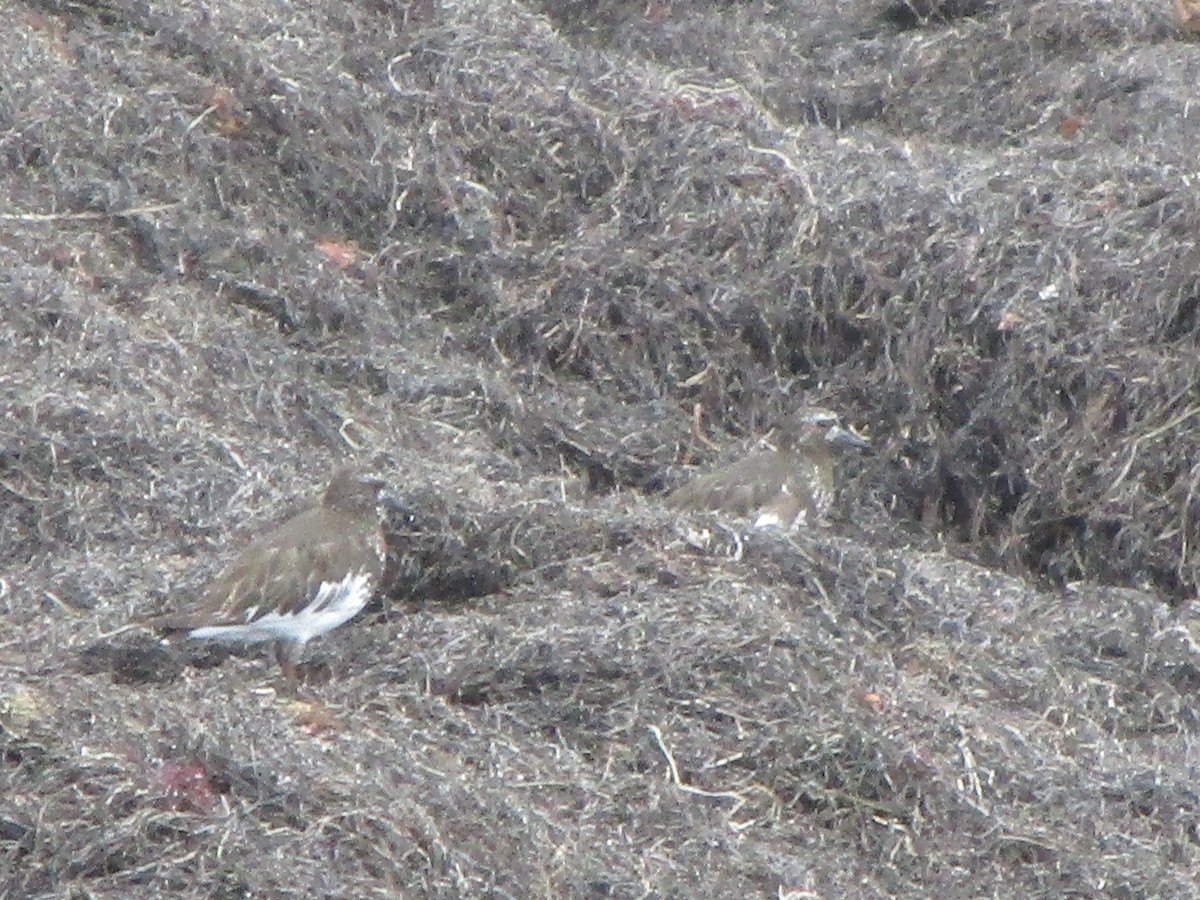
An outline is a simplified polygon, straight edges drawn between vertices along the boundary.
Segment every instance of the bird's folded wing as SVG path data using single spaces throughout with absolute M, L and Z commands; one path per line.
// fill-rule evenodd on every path
M 752 454 L 713 472 L 701 475 L 674 491 L 668 498 L 669 503 L 678 508 L 723 510 L 738 515 L 748 515 L 779 492 L 785 479 L 776 452 L 765 452 Z
M 237 560 L 212 583 L 197 606 L 191 610 L 159 616 L 144 623 L 149 627 L 166 631 L 186 631 L 205 626 L 243 624 L 270 612 L 287 612 L 302 608 L 314 597 L 324 578 L 324 572 L 313 565 L 309 554 L 294 546 L 277 546 L 269 548 L 252 548 L 259 552 L 245 554 Z
M 354 527 L 352 523 L 332 522 L 320 512 L 315 511 L 295 518 L 279 529 L 253 542 L 209 587 L 196 607 L 185 612 L 162 615 L 142 623 L 149 627 L 167 631 L 184 631 L 203 626 L 243 624 L 271 612 L 285 614 L 301 610 L 313 600 L 323 583 L 340 582 L 349 574 L 364 572 L 375 578 L 382 566 L 374 547 L 375 532 Z

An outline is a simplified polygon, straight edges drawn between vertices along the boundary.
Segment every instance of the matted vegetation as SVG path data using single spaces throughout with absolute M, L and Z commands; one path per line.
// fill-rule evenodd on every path
M 169 5 L 24 0 L 9 11 L 0 44 L 0 896 L 593 896 L 598 897 L 1195 896 L 1200 818 L 1194 774 L 1200 421 L 1195 89 L 1200 53 L 1159 2 L 520 3 L 462 2 Z M 309 682 L 284 691 L 264 656 L 163 645 L 125 623 L 183 604 L 250 536 L 315 493 L 345 458 L 380 472 L 392 483 L 387 584 L 368 616 L 314 645 Z M 744 445 L 801 402 L 830 405 L 873 438 L 877 453 L 852 464 L 832 526 L 791 536 L 746 532 L 747 523 L 666 511 L 662 490 Z

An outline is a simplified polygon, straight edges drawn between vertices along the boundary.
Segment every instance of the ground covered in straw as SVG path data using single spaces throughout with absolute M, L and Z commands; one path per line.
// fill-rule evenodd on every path
M 1197 897 L 1200 868 L 1200 621 L 1193 602 L 1200 573 L 1200 170 L 1196 97 L 1200 52 L 1164 0 L 812 0 L 745 2 L 427 0 L 275 3 L 14 0 L 0 42 L 0 897 Z M 304 686 L 284 686 L 264 653 L 196 652 L 120 626 L 182 605 L 256 533 L 316 495 L 335 466 L 350 459 L 390 481 L 388 574 L 376 602 L 352 625 L 313 644 Z M 745 521 L 667 510 L 663 492 L 753 442 L 792 408 L 816 402 L 872 437 L 875 454 L 850 460 L 829 527 L 787 535 L 750 531 Z

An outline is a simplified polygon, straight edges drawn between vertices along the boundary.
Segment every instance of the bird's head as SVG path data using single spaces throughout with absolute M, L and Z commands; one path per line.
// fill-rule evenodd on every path
M 323 505 L 327 508 L 349 513 L 360 514 L 368 512 L 373 514 L 379 502 L 379 494 L 386 484 L 383 480 L 374 476 L 362 473 L 352 466 L 343 466 L 336 471 L 323 497 Z
M 831 447 L 841 449 L 869 450 L 871 446 L 869 441 L 854 431 L 842 425 L 837 414 L 827 408 L 808 406 L 795 411 L 784 428 L 780 438 L 780 445 L 797 448 L 806 447 L 813 449 L 824 447 Z

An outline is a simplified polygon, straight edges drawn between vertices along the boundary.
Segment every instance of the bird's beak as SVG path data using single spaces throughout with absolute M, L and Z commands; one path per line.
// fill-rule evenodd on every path
M 826 440 L 836 446 L 847 447 L 862 450 L 870 450 L 872 445 L 866 438 L 849 429 L 834 424 L 827 433 Z

